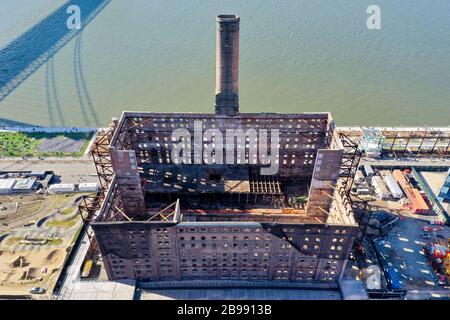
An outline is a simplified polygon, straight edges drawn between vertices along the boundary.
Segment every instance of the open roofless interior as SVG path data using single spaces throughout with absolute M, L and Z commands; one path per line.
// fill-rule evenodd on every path
M 244 216 L 257 216 L 271 215 L 270 220 L 278 216 L 285 219 L 324 222 L 340 215 L 352 216 L 347 207 L 343 212 L 336 206 L 336 214 L 329 215 L 339 194 L 336 192 L 344 149 L 339 137 L 334 133 L 334 123 L 329 113 L 277 114 L 239 114 L 232 117 L 209 114 L 177 114 L 124 112 L 116 124 L 109 148 L 118 186 L 114 197 L 120 200 L 109 209 L 122 211 L 127 215 L 112 213 L 109 217 L 114 216 L 114 220 L 128 219 L 144 221 L 177 201 L 184 218 L 195 221 L 206 220 L 248 220 Z M 248 133 L 243 136 L 233 137 L 233 164 L 218 164 L 205 156 L 202 149 L 197 153 L 195 142 L 173 138 L 172 133 L 178 129 L 183 129 L 193 137 L 195 124 L 200 122 L 202 133 L 212 128 L 224 133 L 228 131 Z M 271 166 L 264 163 L 264 156 L 250 152 L 250 145 L 256 145 L 259 137 L 248 134 L 253 127 L 257 130 L 267 130 L 267 142 L 271 142 L 271 129 L 279 132 L 278 153 L 268 147 L 268 156 L 273 151 L 273 160 L 278 170 L 274 175 L 261 175 L 261 168 Z M 181 143 L 188 152 L 189 163 L 173 163 L 172 150 Z M 201 136 L 203 148 L 216 142 L 214 138 Z M 224 140 L 222 153 L 224 158 L 230 145 L 230 141 Z M 199 164 L 195 164 L 197 156 L 203 157 Z M 213 148 L 212 156 L 219 151 Z

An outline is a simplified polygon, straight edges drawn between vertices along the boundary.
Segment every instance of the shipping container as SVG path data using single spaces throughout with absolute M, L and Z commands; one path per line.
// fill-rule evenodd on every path
M 75 190 L 75 185 L 73 184 L 52 184 L 48 189 L 50 192 L 59 193 L 74 192 Z
M 401 170 L 394 170 L 392 174 L 394 178 L 399 185 L 402 189 L 403 191 L 410 186 L 408 181 L 406 177 Z
M 426 214 L 429 212 L 429 208 L 425 201 L 418 190 L 414 188 L 410 187 L 409 187 L 405 189 L 405 193 L 407 197 L 410 202 L 410 208 L 412 213 L 417 214 Z

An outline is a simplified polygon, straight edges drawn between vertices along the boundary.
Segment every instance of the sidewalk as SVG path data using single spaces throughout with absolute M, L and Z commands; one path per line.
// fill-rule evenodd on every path
M 102 128 L 89 128 L 67 127 L 53 127 L 31 126 L 0 126 L 0 132 L 16 132 L 39 133 L 73 133 L 90 132 L 94 132 Z

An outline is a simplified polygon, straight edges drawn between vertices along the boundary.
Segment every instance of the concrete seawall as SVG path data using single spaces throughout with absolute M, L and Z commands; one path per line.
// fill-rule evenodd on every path
M 30 126 L 0 126 L 0 132 L 15 132 L 38 133 L 66 133 L 73 132 L 71 133 L 82 132 L 95 132 L 100 128 L 89 128 L 67 127 L 52 127 Z
M 0 126 L 0 132 L 42 132 L 49 133 L 72 132 L 93 132 L 103 128 L 91 128 L 69 127 L 53 127 L 31 126 Z M 336 129 L 339 131 L 360 131 L 363 129 L 370 129 L 384 131 L 393 131 L 412 132 L 428 130 L 429 131 L 435 131 L 450 132 L 450 125 L 447 127 L 371 127 L 361 126 L 341 127 L 337 126 Z

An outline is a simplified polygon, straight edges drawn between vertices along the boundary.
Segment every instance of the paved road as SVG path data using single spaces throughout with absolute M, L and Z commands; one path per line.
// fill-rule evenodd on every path
M 424 226 L 429 226 L 428 222 L 408 217 L 403 217 L 394 224 L 387 237 L 378 241 L 378 247 L 385 258 L 388 265 L 397 270 L 400 274 L 400 280 L 402 288 L 408 289 L 408 299 L 418 299 L 439 298 L 439 296 L 450 295 L 450 291 L 448 288 L 438 285 L 436 277 L 423 251 L 423 247 L 433 240 L 425 240 L 421 238 Z M 437 235 L 441 235 L 445 237 L 450 237 L 450 228 L 444 227 L 445 229 L 432 233 L 434 239 Z
M 450 290 L 448 287 L 447 289 L 437 290 L 409 290 L 406 296 L 406 299 L 411 300 L 422 300 L 435 299 L 439 299 L 450 300 Z
M 66 270 L 60 292 L 58 297 L 55 298 L 65 300 L 70 300 L 73 293 L 74 288 L 80 279 L 80 272 L 82 264 L 87 253 L 89 248 L 90 244 L 87 233 L 83 231 L 80 235 L 82 239 L 79 246 L 73 249 L 77 251 L 74 252 L 75 256 L 71 263 Z
M 164 289 L 158 290 L 154 289 L 140 290 L 137 291 L 137 299 L 142 300 L 202 300 L 209 300 L 213 299 L 224 300 L 342 300 L 342 296 L 339 290 L 321 290 L 307 289 L 301 290 L 297 289 L 263 288 L 230 288 L 220 289 L 222 288 L 200 289 L 191 288 L 189 289 Z
M 428 130 L 428 131 L 432 131 L 436 130 L 450 133 L 450 127 L 373 127 L 361 126 L 357 126 L 343 127 L 339 126 L 335 128 L 339 131 L 360 131 L 363 129 L 372 129 L 380 131 L 387 131 L 412 132 Z
M 29 160 L 22 160 L 0 159 L 0 171 L 54 171 L 56 175 L 60 175 L 62 183 L 98 182 L 98 179 L 93 161 L 89 159 L 70 159 L 62 158 L 60 159 L 51 159 L 41 160 L 37 159 Z
M 450 159 L 440 159 L 436 158 L 420 159 L 414 159 L 410 158 L 404 159 L 399 159 L 395 160 L 363 158 L 360 165 L 369 164 L 373 166 L 400 167 L 409 167 L 413 166 L 420 167 L 437 167 L 450 168 Z

